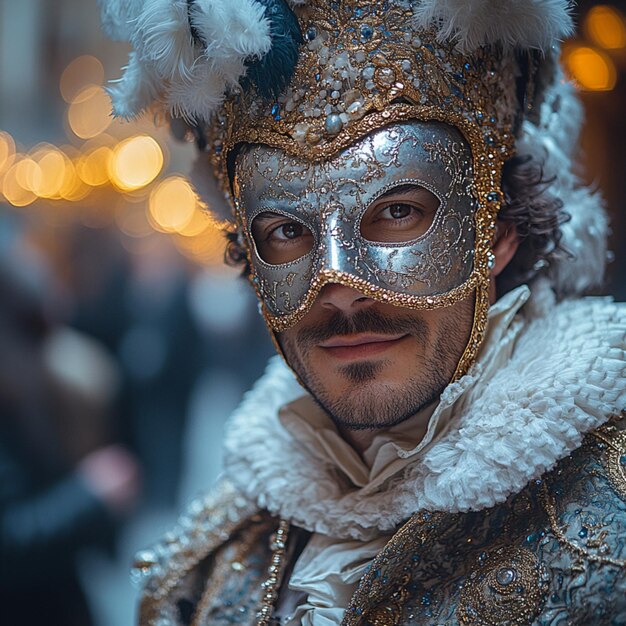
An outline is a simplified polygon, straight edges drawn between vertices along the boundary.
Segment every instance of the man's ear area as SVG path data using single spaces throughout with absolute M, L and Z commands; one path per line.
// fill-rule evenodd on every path
M 495 257 L 495 264 L 492 270 L 492 278 L 494 278 L 502 272 L 513 258 L 520 244 L 520 239 L 515 226 L 512 222 L 497 221 L 496 232 L 492 250 Z

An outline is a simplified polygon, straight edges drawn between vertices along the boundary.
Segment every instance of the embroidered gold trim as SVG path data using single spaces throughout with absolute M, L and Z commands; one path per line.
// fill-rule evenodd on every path
M 495 551 L 467 577 L 461 592 L 457 615 L 460 624 L 464 626 L 499 626 L 504 623 L 513 626 L 527 626 L 539 614 L 547 589 L 547 573 L 534 554 L 525 548 L 505 546 Z

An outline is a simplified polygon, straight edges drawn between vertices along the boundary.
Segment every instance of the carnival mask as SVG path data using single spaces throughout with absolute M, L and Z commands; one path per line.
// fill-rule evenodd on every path
M 411 308 L 433 308 L 461 299 L 473 270 L 476 207 L 470 148 L 458 130 L 438 122 L 411 121 L 388 126 L 367 135 L 329 160 L 313 163 L 289 155 L 278 149 L 260 145 L 248 146 L 237 156 L 235 186 L 238 216 L 250 252 L 253 280 L 273 330 L 283 330 L 304 317 L 324 283 L 346 284 L 377 300 Z

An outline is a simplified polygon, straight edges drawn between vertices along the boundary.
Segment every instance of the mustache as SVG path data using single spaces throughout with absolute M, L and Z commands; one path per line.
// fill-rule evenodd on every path
M 428 330 L 426 323 L 422 320 L 411 316 L 405 316 L 389 317 L 372 310 L 361 310 L 349 317 L 339 310 L 327 320 L 321 323 L 301 329 L 297 334 L 297 342 L 304 347 L 313 345 L 337 336 L 365 333 L 386 334 L 390 335 L 403 334 L 410 334 L 421 340 L 425 340 Z

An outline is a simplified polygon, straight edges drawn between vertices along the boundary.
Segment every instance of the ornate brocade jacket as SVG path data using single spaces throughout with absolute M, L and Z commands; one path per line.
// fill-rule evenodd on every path
M 284 364 L 274 362 L 234 415 L 225 439 L 227 476 L 208 497 L 196 501 L 159 545 L 138 555 L 135 572 L 143 585 L 140 626 L 207 626 L 281 624 L 263 619 L 272 604 L 281 606 L 309 533 L 359 542 L 378 537 L 390 538 L 365 568 L 343 614 L 342 625 L 556 625 L 626 624 L 626 397 L 626 307 L 597 299 L 566 302 L 541 309 L 525 307 L 523 321 L 518 312 L 525 299 L 512 293 L 509 303 L 495 310 L 485 353 L 469 374 L 443 391 L 439 407 L 453 415 L 453 423 L 397 473 L 374 488 L 339 487 L 335 470 L 319 460 L 309 446 L 297 445 L 277 420 L 277 408 L 303 394 Z
M 366 626 L 467 624 L 486 625 L 626 624 L 626 419 L 616 419 L 588 435 L 581 446 L 555 468 L 500 505 L 482 511 L 463 513 L 418 513 L 402 526 L 370 565 L 353 598 L 342 624 Z M 211 496 L 194 504 L 175 532 L 171 533 L 157 549 L 141 554 L 136 566 L 145 574 L 145 589 L 140 611 L 140 624 L 147 626 L 220 626 L 230 624 L 256 624 L 275 548 L 278 519 L 257 508 L 225 481 Z M 288 559 L 290 548 L 288 538 L 285 547 Z

